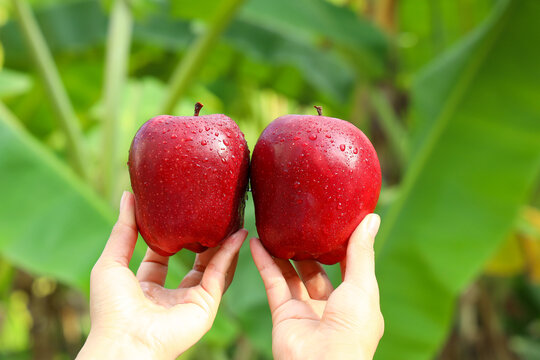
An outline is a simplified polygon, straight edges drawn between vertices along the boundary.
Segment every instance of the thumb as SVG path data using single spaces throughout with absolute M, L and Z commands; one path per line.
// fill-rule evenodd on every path
M 345 282 L 350 282 L 367 290 L 375 290 L 378 288 L 375 276 L 375 259 L 373 247 L 375 237 L 378 231 L 380 224 L 380 217 L 376 214 L 368 214 L 351 235 L 347 249 L 345 274 L 344 279 Z

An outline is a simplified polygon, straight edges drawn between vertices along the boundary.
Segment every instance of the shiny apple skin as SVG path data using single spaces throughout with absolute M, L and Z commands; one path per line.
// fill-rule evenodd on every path
M 374 211 L 381 189 L 381 169 L 376 152 L 368 138 L 357 128 L 350 123 L 340 119 L 322 116 L 288 115 L 276 119 L 263 131 L 253 151 L 251 174 L 251 183 L 255 207 L 257 230 L 262 243 L 273 256 L 284 259 L 304 260 L 313 259 L 325 264 L 333 264 L 344 260 L 349 237 L 365 216 Z
M 208 248 L 218 246 L 223 239 L 243 226 L 243 219 L 249 167 L 249 150 L 243 134 L 233 120 L 222 114 L 180 117 L 163 115 L 152 118 L 141 127 L 135 136 L 130 149 L 128 164 L 132 188 L 135 196 L 136 221 L 139 231 L 149 247 L 159 254 L 169 257 L 184 248 L 197 252 L 202 252 Z

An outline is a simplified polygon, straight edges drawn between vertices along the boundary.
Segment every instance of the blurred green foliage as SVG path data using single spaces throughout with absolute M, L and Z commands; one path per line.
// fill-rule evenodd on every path
M 513 332 L 505 350 L 532 360 L 539 351 L 540 325 L 531 318 L 540 314 L 540 292 L 537 280 L 526 281 L 524 268 L 538 268 L 540 261 L 539 232 L 526 230 L 527 257 L 522 252 L 523 229 L 540 228 L 530 217 L 522 217 L 523 205 L 540 206 L 538 179 L 540 166 L 540 52 L 538 48 L 540 3 L 535 0 L 381 1 L 301 0 L 203 0 L 199 1 L 135 0 L 63 0 L 29 1 L 46 45 L 55 63 L 49 64 L 30 50 L 40 46 L 39 37 L 24 36 L 29 18 L 17 10 L 28 3 L 22 0 L 0 2 L 0 138 L 0 355 L 26 359 L 43 350 L 37 338 L 40 313 L 35 309 L 50 297 L 64 306 L 52 314 L 60 319 L 60 346 L 40 358 L 68 358 L 74 355 L 88 331 L 87 310 L 75 294 L 88 292 L 90 270 L 99 255 L 113 225 L 120 191 L 130 188 L 126 162 L 130 141 L 143 122 L 163 111 L 165 99 L 172 99 L 176 115 L 190 114 L 196 100 L 205 103 L 204 113 L 226 113 L 241 125 L 251 150 L 263 128 L 275 117 L 288 113 L 313 113 L 313 104 L 322 104 L 326 115 L 349 119 L 372 139 L 381 161 L 384 186 L 377 211 L 382 214 L 382 229 L 376 243 L 377 267 L 386 332 L 376 357 L 380 359 L 407 359 L 452 358 L 452 342 L 466 326 L 462 312 L 471 305 L 468 288 L 491 258 L 490 269 L 512 269 L 516 283 L 498 282 L 494 299 L 512 298 L 522 304 L 520 317 L 496 315 Z M 182 359 L 271 358 L 271 321 L 262 284 L 246 246 L 242 248 L 235 280 L 226 295 L 213 329 Z M 64 119 L 84 136 L 70 146 L 71 135 L 62 130 L 57 103 L 64 91 L 75 114 Z M 166 285 L 176 286 L 193 261 L 192 253 L 182 252 L 175 256 Z M 252 200 L 247 205 L 245 227 L 256 235 Z M 89 177 L 79 176 L 72 166 L 79 150 Z M 140 238 L 131 266 L 136 267 L 147 247 Z M 60 88 L 49 88 L 47 80 L 58 69 Z M 327 266 L 332 282 L 339 283 L 339 269 Z M 494 291 L 489 283 L 474 282 L 473 288 Z M 501 246 L 512 254 L 493 256 Z

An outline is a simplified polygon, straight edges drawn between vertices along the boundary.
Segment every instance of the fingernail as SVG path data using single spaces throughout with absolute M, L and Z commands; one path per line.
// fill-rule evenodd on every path
M 120 203 L 120 211 L 124 211 L 123 210 L 125 206 L 125 203 L 126 199 L 127 191 L 124 191 L 121 198 Z
M 376 214 L 369 214 L 367 220 L 367 230 L 369 234 L 373 237 L 375 237 L 378 231 L 380 224 L 380 217 Z

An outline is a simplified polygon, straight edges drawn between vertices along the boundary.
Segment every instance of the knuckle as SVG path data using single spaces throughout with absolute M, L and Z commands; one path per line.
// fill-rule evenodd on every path
M 377 327 L 378 331 L 379 339 L 383 336 L 385 328 L 385 324 L 384 317 L 380 309 L 377 315 Z
M 281 282 L 276 279 L 268 281 L 268 282 L 265 287 L 267 292 L 278 288 L 281 286 Z
M 221 273 L 220 269 L 218 267 L 214 262 L 210 262 L 206 267 L 207 268 L 203 271 L 206 272 L 207 272 L 211 274 L 217 274 Z
M 193 269 L 194 271 L 203 273 L 205 270 L 206 268 L 207 267 L 199 263 L 195 263 L 197 264 L 194 264 Z

